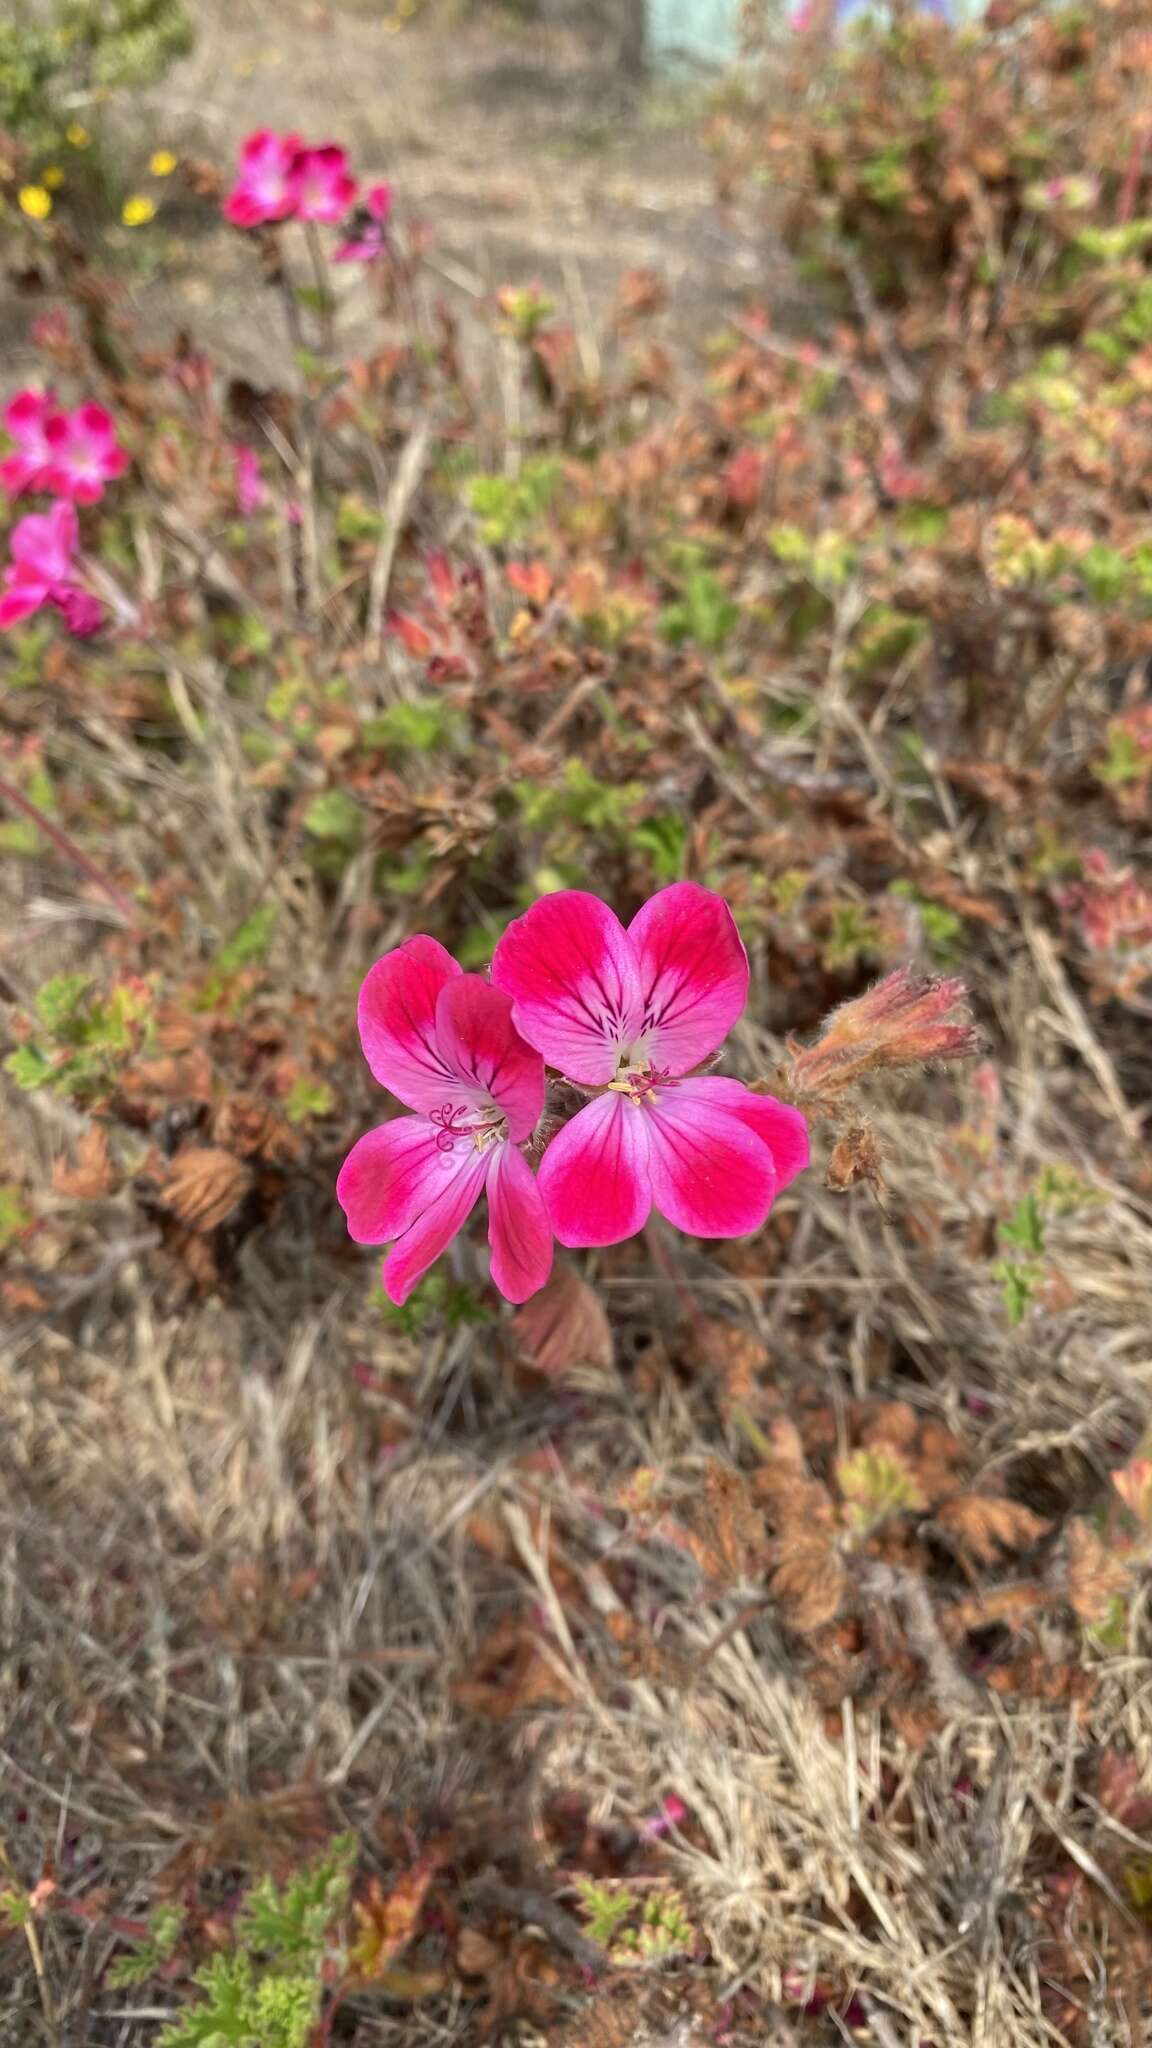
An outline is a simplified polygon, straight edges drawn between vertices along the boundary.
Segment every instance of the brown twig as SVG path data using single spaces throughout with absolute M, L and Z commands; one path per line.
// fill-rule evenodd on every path
M 468 1889 L 468 1896 L 526 1924 L 534 1923 L 583 1968 L 598 1974 L 603 1971 L 606 1961 L 604 1950 L 584 1934 L 570 1914 L 545 1892 L 526 1886 L 512 1885 L 499 1878 L 495 1872 L 487 1872 L 478 1877 Z
M 35 803 L 6 780 L 0 777 L 0 797 L 5 798 L 37 827 L 75 867 L 116 905 L 133 931 L 139 931 L 134 907 L 123 893 L 83 851 L 69 835 L 50 820 Z

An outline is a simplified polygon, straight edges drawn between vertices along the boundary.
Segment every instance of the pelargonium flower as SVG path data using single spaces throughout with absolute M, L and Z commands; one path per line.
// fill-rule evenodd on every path
M 28 389 L 17 394 L 4 409 L 3 422 L 6 432 L 15 444 L 14 450 L 0 461 L 0 483 L 13 498 L 26 490 L 44 488 L 44 475 L 52 459 L 52 450 L 47 437 L 48 424 L 58 415 L 53 396 Z
M 436 940 L 418 935 L 387 954 L 372 967 L 360 991 L 358 1018 L 362 1049 L 374 1077 L 413 1112 L 373 1129 L 356 1143 L 341 1169 L 336 1188 L 353 1239 L 364 1244 L 392 1243 L 382 1271 L 389 1298 L 399 1306 L 466 1221 L 482 1191 L 488 1196 L 492 1279 L 508 1300 L 521 1303 L 543 1286 L 552 1266 L 552 1239 L 538 1186 L 519 1147 L 532 1133 L 544 1109 L 544 1063 L 513 1027 L 511 999 L 476 974 L 466 974 Z
M 81 638 L 95 632 L 103 620 L 103 610 L 99 602 L 76 583 L 73 559 L 78 541 L 77 515 L 69 502 L 57 501 L 46 515 L 28 515 L 17 523 L 10 536 L 11 561 L 4 572 L 0 604 L 0 629 L 11 628 L 49 603 L 61 613 L 69 630 Z
M 495 952 L 491 980 L 512 998 L 514 1024 L 547 1061 L 579 1086 L 600 1091 L 552 1140 L 539 1167 L 539 1184 L 555 1236 L 567 1246 L 609 1245 L 637 1233 L 654 1207 L 673 1225 L 693 1235 L 714 1238 L 742 1236 L 761 1227 L 777 1194 L 809 1161 L 807 1126 L 800 1112 L 733 1079 L 692 1072 L 715 1053 L 745 1007 L 749 977 L 747 957 L 729 909 L 719 896 L 696 884 L 680 882 L 651 897 L 626 930 L 606 904 L 584 891 L 562 891 L 544 898 L 508 927 Z
M 119 444 L 113 419 L 102 407 L 89 402 L 71 413 L 50 416 L 45 423 L 45 437 L 51 453 L 40 487 L 78 503 L 91 504 L 101 499 L 106 483 L 122 476 L 128 461 L 127 453 Z
M 267 502 L 269 494 L 263 479 L 258 456 L 254 450 L 244 444 L 238 443 L 233 446 L 236 497 L 238 508 L 243 516 L 248 517 L 262 509 Z
M 296 196 L 294 182 L 295 168 L 303 146 L 301 138 L 295 134 L 280 136 L 269 130 L 260 130 L 250 135 L 243 144 L 239 159 L 237 180 L 223 205 L 224 216 L 233 224 L 247 228 L 286 218 L 296 210 Z
M 386 245 L 386 228 L 392 205 L 392 189 L 387 183 L 378 183 L 365 192 L 355 213 L 345 225 L 345 238 L 334 253 L 334 262 L 371 262 L 377 259 Z
M 298 149 L 291 171 L 290 186 L 292 210 L 299 219 L 329 224 L 341 221 L 355 202 L 358 190 L 357 180 L 348 172 L 346 151 L 334 144 Z

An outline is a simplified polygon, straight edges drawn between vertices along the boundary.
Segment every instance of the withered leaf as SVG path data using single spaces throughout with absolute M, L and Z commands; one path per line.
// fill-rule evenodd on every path
M 1079 1619 L 1088 1626 L 1098 1626 L 1108 1619 L 1113 1598 L 1128 1587 L 1128 1575 L 1122 1563 L 1108 1548 L 1098 1531 L 1082 1518 L 1076 1517 L 1069 1523 L 1066 1534 L 1066 1579 L 1069 1604 Z
M 211 1232 L 227 1219 L 247 1192 L 252 1182 L 251 1170 L 230 1152 L 218 1146 L 191 1147 L 172 1160 L 159 1198 L 163 1205 L 182 1222 L 198 1231 Z
M 433 1876 L 443 1860 L 442 1854 L 425 1854 L 386 1891 L 377 1878 L 370 1879 L 365 1897 L 352 1905 L 357 1931 L 348 1959 L 351 1974 L 361 1983 L 378 1983 L 392 1962 L 399 1956 L 415 1935 Z
M 833 1620 L 838 1612 L 845 1590 L 845 1573 L 830 1543 L 817 1540 L 793 1542 L 774 1570 L 770 1581 L 771 1591 L 781 1611 L 781 1617 L 787 1626 L 800 1633 L 814 1630 Z
M 92 1124 L 82 1135 L 77 1146 L 75 1164 L 71 1165 L 62 1160 L 57 1162 L 53 1175 L 53 1185 L 58 1193 L 77 1200 L 99 1200 L 109 1193 L 112 1181 L 107 1128 L 99 1124 Z
M 972 1494 L 956 1496 L 937 1509 L 937 1521 L 959 1545 L 981 1563 L 995 1562 L 999 1551 L 1023 1549 L 1049 1531 L 1050 1522 L 1021 1504 L 1001 1497 Z
M 519 1343 L 539 1371 L 552 1377 L 580 1365 L 608 1371 L 613 1365 L 613 1342 L 607 1317 L 598 1297 L 570 1261 L 558 1262 L 547 1284 L 518 1310 L 512 1322 Z

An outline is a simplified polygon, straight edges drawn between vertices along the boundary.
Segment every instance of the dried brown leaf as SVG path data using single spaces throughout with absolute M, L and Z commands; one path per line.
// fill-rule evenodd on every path
M 90 1201 L 102 1199 L 110 1192 L 112 1177 L 107 1129 L 102 1125 L 93 1123 L 82 1135 L 77 1146 L 75 1165 L 62 1160 L 57 1162 L 53 1175 L 53 1186 L 59 1194 L 78 1200 Z
M 981 1563 L 994 1563 L 1000 1550 L 1024 1549 L 1047 1532 L 1051 1523 L 1022 1504 L 1001 1497 L 972 1494 L 956 1496 L 938 1509 L 936 1519 L 958 1545 Z
M 600 1300 L 571 1262 L 559 1262 L 546 1285 L 517 1311 L 512 1324 L 519 1343 L 539 1372 L 556 1377 L 579 1365 L 609 1371 L 614 1361 L 613 1343 L 608 1320 Z
M 816 1629 L 835 1619 L 845 1592 L 845 1572 L 831 1545 L 817 1539 L 792 1544 L 771 1575 L 771 1590 L 787 1626 L 801 1634 Z
M 1066 1579 L 1069 1604 L 1079 1619 L 1088 1626 L 1098 1626 L 1107 1620 L 1113 1599 L 1129 1586 L 1128 1574 L 1119 1559 L 1109 1550 L 1098 1531 L 1082 1518 L 1074 1518 L 1069 1525 L 1066 1534 Z
M 247 1192 L 252 1180 L 250 1169 L 223 1147 L 191 1147 L 179 1154 L 171 1164 L 159 1197 L 164 1206 L 183 1223 L 198 1231 L 210 1232 L 226 1220 Z

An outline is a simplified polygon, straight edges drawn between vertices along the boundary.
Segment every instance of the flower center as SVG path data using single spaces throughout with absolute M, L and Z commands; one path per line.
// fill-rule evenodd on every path
M 645 1060 L 637 1060 L 632 1053 L 624 1053 L 615 1079 L 607 1084 L 609 1092 L 621 1093 L 638 1106 L 651 1106 L 658 1100 L 658 1089 L 674 1085 L 667 1069 L 655 1069 Z
M 476 1105 L 446 1103 L 431 1112 L 429 1119 L 437 1129 L 436 1146 L 441 1153 L 450 1154 L 455 1150 L 458 1141 L 466 1143 L 471 1139 L 476 1151 L 482 1152 L 507 1138 L 507 1119 L 493 1102 Z

